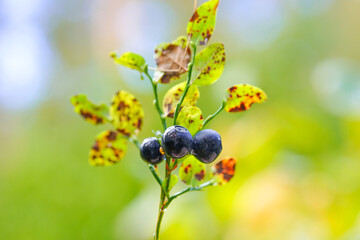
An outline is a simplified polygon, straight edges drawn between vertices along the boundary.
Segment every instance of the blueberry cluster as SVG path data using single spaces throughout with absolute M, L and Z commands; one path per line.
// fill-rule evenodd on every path
M 211 163 L 216 159 L 222 150 L 222 144 L 220 135 L 215 131 L 210 129 L 206 129 L 198 132 L 193 138 L 189 131 L 184 127 L 175 125 L 168 128 L 166 130 L 162 136 L 161 145 L 156 137 L 151 137 L 144 140 L 140 148 L 141 157 L 145 161 L 152 164 L 159 164 L 165 157 L 165 153 L 170 157 L 177 159 L 184 157 L 188 154 L 192 154 L 194 156 L 200 161 L 204 163 Z M 163 152 L 160 149 L 162 146 Z

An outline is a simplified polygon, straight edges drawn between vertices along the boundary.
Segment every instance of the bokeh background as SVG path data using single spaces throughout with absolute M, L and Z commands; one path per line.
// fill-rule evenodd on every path
M 228 185 L 186 195 L 174 202 L 167 211 L 162 229 L 162 239 L 180 240 L 246 240 L 263 239 L 320 240 L 324 239 L 360 240 L 360 0 L 223 0 L 219 7 L 217 27 L 211 42 L 223 41 L 227 52 L 227 61 L 224 74 L 216 84 L 202 89 L 199 104 L 205 116 L 212 113 L 218 108 L 227 88 L 235 83 L 249 83 L 259 86 L 267 92 L 269 99 L 266 104 L 256 105 L 247 112 L 236 114 L 223 113 L 208 126 L 222 134 L 224 148 L 221 156 L 232 156 L 238 159 L 235 178 Z M 140 139 L 150 136 L 153 130 L 162 129 L 152 105 L 152 92 L 148 81 L 140 81 L 138 73 L 114 65 L 107 53 L 114 50 L 119 52 L 132 51 L 143 55 L 151 66 L 155 65 L 152 57 L 154 48 L 158 43 L 170 41 L 186 33 L 186 24 L 192 13 L 193 1 L 162 0 L 0 0 L 0 239 L 103 239 L 136 240 L 152 239 L 159 196 L 159 189 L 134 146 L 130 145 L 125 159 L 114 167 L 96 168 L 89 166 L 87 159 L 89 149 L 97 133 L 111 126 L 96 127 L 85 123 L 74 113 L 69 98 L 78 93 L 85 93 L 95 102 L 108 102 L 118 89 L 124 89 L 136 95 L 143 104 L 146 115 Z M 160 96 L 164 95 L 170 85 L 160 86 Z

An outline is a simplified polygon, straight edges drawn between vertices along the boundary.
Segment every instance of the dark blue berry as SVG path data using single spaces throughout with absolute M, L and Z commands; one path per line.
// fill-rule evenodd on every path
M 222 143 L 220 135 L 215 131 L 210 129 L 206 129 L 197 133 L 194 137 L 193 145 L 191 154 L 192 154 L 200 161 L 204 163 L 210 163 L 214 161 L 222 151 Z
M 173 158 L 181 158 L 188 154 L 191 150 L 191 148 L 193 140 L 192 136 L 188 130 L 184 127 L 175 125 L 168 128 L 167 128 L 162 137 L 162 145 L 163 149 L 167 155 Z
M 140 147 L 140 154 L 143 160 L 151 164 L 157 164 L 161 162 L 165 157 L 160 151 L 160 146 L 161 148 L 159 141 L 154 137 L 149 137 L 151 138 L 146 138 L 142 143 Z

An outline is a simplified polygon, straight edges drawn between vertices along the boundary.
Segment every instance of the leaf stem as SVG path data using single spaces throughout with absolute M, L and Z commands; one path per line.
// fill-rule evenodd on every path
M 214 181 L 212 180 L 210 180 L 202 184 L 197 187 L 195 186 L 189 187 L 171 196 L 170 197 L 168 201 L 165 205 L 164 208 L 166 209 L 170 204 L 173 200 L 182 195 L 188 192 L 193 191 L 200 191 L 206 188 L 214 185 Z
M 135 136 L 131 137 L 128 138 L 130 142 L 134 143 L 137 148 L 140 149 L 140 145 L 141 145 L 139 141 L 136 136 L 134 137 Z
M 168 198 L 169 198 L 169 194 L 166 190 L 163 185 L 163 181 L 162 180 L 159 176 L 155 169 L 154 165 L 150 164 L 149 163 L 149 168 L 152 174 L 160 186 L 162 191 L 163 191 Z
M 188 66 L 188 76 L 186 86 L 182 95 L 180 99 L 180 100 L 176 106 L 175 112 L 174 114 L 174 118 L 173 125 L 176 125 L 176 121 L 182 104 L 191 85 L 190 81 L 191 81 L 192 72 L 194 64 L 196 53 L 196 45 L 193 43 L 191 43 L 191 45 L 193 49 L 192 59 Z
M 144 74 L 147 76 L 151 83 L 153 89 L 155 100 L 154 98 L 154 103 L 157 110 L 159 114 L 164 130 L 168 129 L 167 128 L 167 126 L 165 118 L 163 117 L 163 113 L 160 107 L 158 97 L 157 87 L 157 83 L 154 82 L 148 71 L 148 68 L 147 65 L 144 71 Z
M 219 108 L 214 114 L 208 116 L 204 121 L 202 128 L 204 128 L 206 124 L 207 124 L 216 116 L 222 111 L 225 107 L 226 102 L 224 100 L 222 104 Z

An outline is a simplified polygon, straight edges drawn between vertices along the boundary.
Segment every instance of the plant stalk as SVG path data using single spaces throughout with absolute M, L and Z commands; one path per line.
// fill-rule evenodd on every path
M 168 201 L 169 198 L 170 200 L 169 193 L 169 188 L 171 176 L 171 170 L 165 167 L 165 180 L 166 178 L 165 190 L 162 186 L 161 191 L 161 192 L 159 208 L 158 217 L 156 227 L 155 236 L 154 234 L 154 239 L 157 240 L 159 239 L 160 229 L 162 221 L 165 211 L 166 207 L 165 206 Z M 170 166 L 170 158 L 168 157 L 167 156 L 166 161 L 167 166 Z
M 179 196 L 185 193 L 190 191 L 201 190 L 200 187 L 194 187 L 188 188 L 177 194 L 173 196 L 169 197 L 169 186 L 173 168 L 176 166 L 177 161 L 176 160 L 172 166 L 170 157 L 166 157 L 166 161 L 167 167 L 165 167 L 165 176 L 166 182 L 164 188 L 162 184 L 161 191 L 158 216 L 156 227 L 156 230 L 154 235 L 154 239 L 157 240 L 159 239 L 160 230 L 163 217 L 166 209 L 173 200 Z M 174 120 L 173 124 L 175 125 L 181 106 L 191 85 L 191 79 L 196 53 L 196 44 L 191 44 L 193 48 L 193 52 L 192 59 L 188 66 L 189 71 L 188 72 L 188 76 L 186 85 L 183 93 L 180 100 L 176 106 L 174 116 Z M 153 87 L 155 96 L 156 106 L 160 115 L 161 119 L 163 122 L 164 129 L 166 129 L 166 123 L 163 117 L 162 112 L 158 104 L 157 97 L 156 85 L 151 80 Z M 145 74 L 146 74 L 150 80 L 151 78 L 149 74 L 146 68 Z

